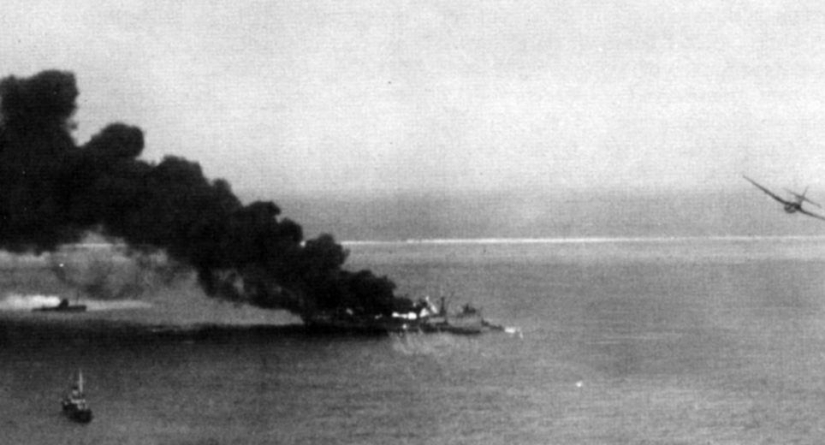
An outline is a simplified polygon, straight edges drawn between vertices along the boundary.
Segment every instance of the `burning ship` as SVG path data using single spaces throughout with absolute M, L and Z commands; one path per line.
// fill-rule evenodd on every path
M 503 326 L 492 323 L 482 317 L 480 310 L 468 304 L 462 306 L 461 310 L 455 313 L 449 313 L 446 300 L 442 298 L 438 308 L 426 298 L 420 300 L 407 312 L 393 312 L 389 315 L 379 314 L 359 314 L 350 309 L 340 310 L 335 312 L 314 314 L 308 316 L 303 320 L 310 331 L 328 333 L 374 334 L 407 333 L 447 333 L 459 335 L 476 335 L 488 332 L 509 330 Z
M 71 133 L 76 126 L 72 120 L 79 92 L 72 72 L 48 70 L 27 78 L 7 77 L 0 80 L 0 248 L 13 252 L 50 252 L 67 243 L 74 243 L 91 231 L 141 252 L 163 251 L 176 262 L 194 270 L 200 285 L 208 296 L 268 309 L 285 309 L 302 317 L 309 330 L 338 332 L 446 332 L 473 334 L 499 328 L 472 314 L 447 315 L 445 311 L 423 311 L 414 302 L 395 293 L 395 283 L 368 270 L 351 271 L 343 267 L 349 253 L 328 233 L 306 240 L 301 225 L 281 215 L 281 209 L 272 201 L 241 202 L 225 179 L 207 179 L 198 163 L 176 156 L 167 156 L 158 162 L 140 159 L 145 143 L 142 129 L 119 122 L 110 124 L 79 146 Z M 45 311 L 82 312 L 85 307 L 62 302 L 56 306 L 40 308 Z

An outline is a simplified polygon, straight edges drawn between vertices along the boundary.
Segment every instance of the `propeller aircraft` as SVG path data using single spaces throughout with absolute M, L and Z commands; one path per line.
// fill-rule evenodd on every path
M 744 178 L 769 196 L 783 205 L 785 212 L 790 214 L 798 212 L 805 215 L 825 221 L 825 217 L 811 212 L 802 207 L 803 203 L 808 203 L 821 208 L 822 206 L 806 197 L 808 187 L 800 194 L 787 189 L 784 190 L 793 196 L 793 200 L 784 199 L 763 186 L 759 184 L 747 176 L 743 175 Z

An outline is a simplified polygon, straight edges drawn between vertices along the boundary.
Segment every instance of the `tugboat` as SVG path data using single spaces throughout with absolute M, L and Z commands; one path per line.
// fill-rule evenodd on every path
M 82 372 L 79 370 L 77 381 L 71 388 L 69 392 L 64 397 L 61 402 L 63 413 L 71 420 L 80 423 L 89 423 L 92 419 L 92 412 L 86 400 L 83 388 L 83 379 Z

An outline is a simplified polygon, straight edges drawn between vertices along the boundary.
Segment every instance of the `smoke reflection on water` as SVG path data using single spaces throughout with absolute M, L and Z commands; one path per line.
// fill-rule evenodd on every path
M 395 352 L 408 356 L 421 356 L 442 357 L 458 353 L 471 353 L 478 352 L 479 347 L 478 342 L 469 338 L 447 334 L 427 334 L 405 333 L 392 336 L 392 347 Z

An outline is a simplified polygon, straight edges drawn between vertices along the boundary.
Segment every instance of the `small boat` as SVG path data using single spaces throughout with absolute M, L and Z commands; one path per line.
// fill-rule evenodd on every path
M 68 299 L 63 298 L 58 305 L 54 306 L 42 306 L 38 308 L 33 309 L 33 311 L 38 312 L 84 312 L 88 309 L 86 305 L 76 304 L 71 304 Z
M 63 413 L 70 419 L 79 423 L 89 423 L 92 419 L 92 412 L 86 400 L 83 388 L 83 376 L 81 371 L 79 371 L 76 383 L 72 385 L 71 389 L 63 398 L 61 402 Z

